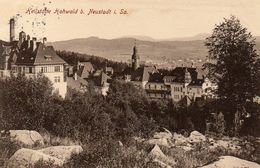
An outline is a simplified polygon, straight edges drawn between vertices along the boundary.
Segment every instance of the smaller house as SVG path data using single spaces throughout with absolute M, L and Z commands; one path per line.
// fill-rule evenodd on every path
M 89 79 L 92 81 L 93 81 L 95 90 L 96 92 L 104 96 L 108 95 L 107 94 L 107 90 L 108 91 L 111 80 L 111 76 L 110 78 L 106 73 L 102 71 L 97 71 L 99 72 L 94 73 L 93 77 Z
M 114 73 L 114 69 L 111 67 L 107 67 L 106 65 L 105 69 L 105 73 L 109 76 L 112 76 Z
M 155 66 L 145 66 L 143 67 L 138 67 L 138 68 L 134 70 L 134 69 L 130 67 L 125 69 L 122 74 L 123 74 L 123 80 L 127 82 L 130 82 L 140 87 L 145 88 L 146 83 L 148 82 L 151 74 L 158 72 Z
M 94 71 L 95 70 L 91 62 L 78 62 L 74 75 L 74 79 L 77 80 L 78 80 L 78 78 L 84 79 L 88 79 L 90 74 L 92 74 Z
M 190 105 L 191 102 L 196 100 L 199 98 L 205 98 L 208 94 L 212 94 L 214 92 L 206 92 L 207 94 L 205 95 L 205 90 L 209 89 L 214 90 L 214 84 L 210 82 L 206 77 L 205 79 L 203 73 L 196 68 L 178 67 L 170 71 L 166 70 L 160 70 L 159 73 L 150 74 L 149 79 L 145 86 L 145 90 L 147 94 L 147 96 L 153 99 L 155 98 L 164 99 L 171 99 L 174 103 Z
M 145 86 L 145 90 L 147 94 L 147 96 L 153 99 L 155 98 L 162 99 L 171 99 L 171 89 L 169 85 L 165 85 L 163 79 L 164 75 L 161 73 L 153 73 L 155 74 L 151 74 L 149 79 Z

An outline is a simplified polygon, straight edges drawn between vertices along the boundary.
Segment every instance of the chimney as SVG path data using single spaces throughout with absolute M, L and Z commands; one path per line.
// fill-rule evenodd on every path
M 31 36 L 27 35 L 28 48 L 29 50 L 30 46 L 30 37 Z
M 77 66 L 76 70 L 77 68 L 77 72 L 79 70 L 81 66 L 80 61 L 78 61 Z
M 21 44 L 25 41 L 26 37 L 26 36 L 25 32 L 21 31 L 19 34 L 19 41 Z
M 45 36 L 43 39 L 43 45 L 46 45 L 47 41 L 47 38 Z
M 10 26 L 10 42 L 14 41 L 15 39 L 15 22 L 14 18 L 11 18 L 9 22 Z
M 35 51 L 37 46 L 36 45 L 37 38 L 35 37 L 32 38 L 33 44 L 32 46 L 33 50 L 34 51 Z
M 77 70 L 74 74 L 74 80 L 77 80 L 78 79 L 77 74 Z

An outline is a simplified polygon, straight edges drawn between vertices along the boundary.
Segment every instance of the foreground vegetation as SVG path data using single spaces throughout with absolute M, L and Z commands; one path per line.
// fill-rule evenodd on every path
M 157 163 L 152 162 L 152 158 L 148 154 L 150 146 L 134 142 L 132 137 L 148 138 L 152 136 L 160 127 L 164 127 L 173 132 L 179 132 L 186 136 L 193 130 L 219 138 L 223 136 L 247 136 L 247 141 L 255 142 L 255 138 L 249 135 L 260 136 L 259 127 L 260 115 L 259 104 L 254 103 L 252 99 L 256 91 L 255 74 L 245 83 L 238 83 L 242 81 L 236 79 L 234 84 L 225 78 L 219 82 L 219 100 L 202 100 L 193 102 L 189 107 L 182 105 L 175 105 L 168 101 L 155 100 L 151 100 L 146 97 L 143 90 L 130 83 L 126 83 L 115 80 L 111 83 L 108 93 L 106 97 L 96 94 L 93 87 L 90 83 L 86 92 L 84 93 L 69 89 L 65 99 L 60 98 L 58 95 L 52 93 L 52 86 L 49 80 L 39 73 L 38 77 L 28 79 L 22 75 L 0 80 L 0 130 L 27 129 L 49 134 L 59 140 L 48 142 L 50 146 L 65 143 L 66 138 L 70 140 L 66 143 L 77 142 L 83 147 L 84 152 L 77 156 L 75 156 L 63 167 L 158 167 Z M 191 167 L 200 166 L 214 160 L 221 155 L 230 154 L 258 162 L 255 151 L 246 147 L 239 153 L 231 153 L 225 149 L 217 148 L 212 151 L 207 148 L 207 143 L 197 145 L 194 150 L 187 152 L 178 149 L 178 147 L 172 149 L 162 148 L 163 152 L 172 157 L 178 159 L 178 161 L 175 167 Z M 19 147 L 8 139 L 0 138 L 1 158 L 1 167 L 5 162 Z M 255 52 L 251 43 L 241 43 L 245 48 L 249 46 L 249 56 L 256 57 Z M 246 65 L 240 65 L 247 70 L 251 65 L 253 71 L 257 70 L 252 58 Z M 232 65 L 233 69 L 222 72 L 218 71 L 220 76 L 228 76 L 237 70 Z M 207 44 L 215 55 L 213 40 L 209 38 Z M 76 59 L 69 60 L 70 58 L 66 54 L 61 52 L 62 56 L 74 64 Z M 37 167 L 53 167 L 53 165 L 44 165 L 44 163 L 38 163 Z M 251 85 L 245 94 L 242 89 L 248 85 Z M 224 57 L 224 62 L 230 63 L 230 59 Z M 241 79 L 239 75 L 232 76 L 237 79 Z M 99 62 L 98 66 L 103 67 L 103 62 Z M 222 65 L 213 66 L 218 70 Z M 233 85 L 237 85 L 236 89 L 231 90 Z M 240 98 L 241 93 L 247 95 Z M 218 56 L 214 55 L 212 57 L 218 59 Z M 216 34 L 218 34 L 219 29 L 216 29 Z M 238 22 L 232 18 L 235 23 Z M 122 142 L 123 146 L 118 144 Z M 251 37 L 240 35 L 243 37 Z M 241 60 L 237 60 L 242 64 Z
M 143 144 L 136 144 L 132 137 L 149 138 L 160 127 L 164 127 L 172 131 L 188 135 L 191 130 L 197 130 L 206 134 L 206 122 L 209 117 L 215 102 L 197 102 L 193 104 L 188 108 L 184 107 L 177 107 L 169 102 L 148 100 L 142 90 L 129 83 L 124 83 L 117 81 L 112 81 L 107 97 L 103 97 L 95 93 L 90 84 L 87 92 L 83 93 L 70 89 L 66 98 L 62 99 L 57 95 L 53 94 L 51 85 L 47 78 L 41 75 L 34 79 L 27 79 L 22 74 L 17 77 L 14 77 L 0 81 L 1 102 L 1 130 L 22 129 L 36 130 L 42 133 L 46 132 L 54 137 L 59 137 L 60 140 L 52 140 L 51 145 L 58 145 L 62 144 L 68 139 L 67 143 L 72 142 L 76 142 L 83 146 L 84 152 L 77 156 L 73 157 L 69 163 L 64 167 L 159 167 L 152 160 L 148 153 L 151 147 Z M 211 161 L 223 154 L 227 153 L 225 149 L 217 150 L 215 155 L 210 150 L 203 151 L 199 150 L 202 146 L 195 151 L 188 153 L 177 149 L 173 150 L 163 149 L 165 153 L 179 159 L 177 167 L 190 167 L 207 163 L 208 159 L 204 159 L 201 155 L 209 156 Z M 19 147 L 6 140 L 1 140 L 1 148 L 3 149 L 1 155 L 3 161 L 12 155 Z M 215 134 L 220 136 L 229 134 L 228 133 L 224 118 L 213 121 L 214 129 L 208 131 L 215 131 Z M 257 120 L 251 120 L 244 129 L 247 130 L 257 130 Z M 125 145 L 123 146 L 118 145 L 119 140 Z M 43 166 L 41 162 L 39 166 Z M 242 157 L 247 156 L 243 154 Z

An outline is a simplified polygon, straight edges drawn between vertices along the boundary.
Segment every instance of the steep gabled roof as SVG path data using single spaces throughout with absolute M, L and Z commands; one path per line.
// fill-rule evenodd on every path
M 185 74 L 186 70 L 189 72 L 192 80 L 196 80 L 197 78 L 197 73 L 196 68 L 179 67 L 178 67 L 176 67 L 171 73 L 171 75 L 176 76 L 175 82 L 179 82 L 183 83 L 185 79 Z
M 11 42 L 7 43 L 9 42 L 0 41 L 0 69 L 3 69 L 4 67 L 4 63 L 7 61 L 11 63 L 16 60 L 16 53 L 20 52 L 19 51 L 18 47 L 17 46 L 17 42 L 15 41 Z M 8 65 L 8 69 L 11 69 L 10 65 L 9 63 Z M 8 55 L 8 60 L 7 60 L 6 59 Z
M 95 76 L 91 79 L 89 80 L 92 80 L 94 82 L 95 86 L 103 86 L 104 84 L 109 82 L 110 79 L 111 81 L 111 77 L 110 77 L 102 71 L 98 76 Z
M 140 67 L 135 70 L 133 70 L 133 69 L 129 67 L 127 68 L 123 71 L 123 75 L 129 75 L 131 76 L 131 80 L 134 81 L 149 81 L 150 75 L 154 73 L 158 72 L 156 68 L 153 66 L 146 66 L 144 67 Z
M 90 63 L 92 62 L 80 62 L 80 66 L 77 72 L 78 76 L 82 77 L 83 78 L 88 78 L 90 74 L 90 73 L 94 71 L 94 68 L 92 64 Z
M 31 48 L 23 50 L 21 50 L 16 61 L 16 64 L 19 65 L 39 65 L 58 64 L 65 64 L 66 62 L 57 55 L 53 47 L 54 46 L 46 46 L 43 44 L 39 42 L 38 44 L 37 42 L 37 46 L 34 52 Z
M 164 80 L 165 74 L 161 73 L 154 73 L 150 75 L 149 82 L 162 83 L 164 83 Z

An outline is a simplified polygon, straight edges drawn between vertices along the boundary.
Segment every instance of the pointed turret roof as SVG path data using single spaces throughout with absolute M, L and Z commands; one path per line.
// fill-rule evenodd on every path
M 140 59 L 140 57 L 138 53 L 138 50 L 136 45 L 134 45 L 133 50 L 132 59 Z

